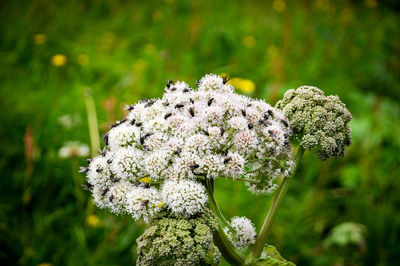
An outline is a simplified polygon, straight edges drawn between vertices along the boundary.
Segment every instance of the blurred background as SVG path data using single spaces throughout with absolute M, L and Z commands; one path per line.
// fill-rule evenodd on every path
M 400 265 L 400 70 L 400 4 L 396 1 L 359 0 L 347 1 L 342 0 L 206 1 L 175 0 L 157 1 L 39 1 L 1 1 L 0 6 L 0 105 L 2 109 L 0 119 L 0 261 L 2 265 L 134 265 L 136 258 L 136 238 L 143 232 L 145 224 L 135 222 L 128 216 L 116 216 L 92 206 L 90 194 L 80 188 L 85 178 L 77 169 L 97 148 L 96 125 L 100 136 L 108 130 L 110 124 L 122 117 L 124 104 L 136 103 L 141 98 L 161 97 L 167 79 L 184 80 L 194 86 L 195 81 L 208 73 L 229 73 L 238 93 L 265 99 L 272 105 L 288 90 L 303 85 L 314 85 L 324 90 L 326 94 L 337 94 L 352 113 L 353 142 L 344 159 L 321 162 L 307 151 L 281 208 L 268 243 L 277 247 L 283 256 L 299 265 Z M 272 197 L 251 195 L 241 183 L 217 179 L 216 197 L 225 216 L 245 215 L 252 219 L 259 230 Z

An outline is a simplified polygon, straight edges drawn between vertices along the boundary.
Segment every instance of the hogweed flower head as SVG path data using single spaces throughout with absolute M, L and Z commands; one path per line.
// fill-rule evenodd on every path
M 347 109 L 344 103 L 341 102 L 337 96 L 325 96 L 322 90 L 315 87 L 303 86 L 295 90 L 288 90 L 285 94 L 283 99 L 276 103 L 276 107 L 282 110 L 289 120 L 291 128 L 293 132 L 292 137 L 300 142 L 300 144 L 304 149 L 315 150 L 318 156 L 321 160 L 325 160 L 333 156 L 340 158 L 344 156 L 345 148 L 351 144 L 351 130 L 348 124 L 352 117 L 351 113 Z
M 183 219 L 178 217 L 166 215 L 160 217 L 152 221 L 149 226 L 145 231 L 137 240 L 137 255 L 138 253 L 137 265 L 199 265 L 205 263 L 210 264 L 214 264 L 219 262 L 221 255 L 217 247 L 213 243 L 213 237 L 212 232 L 215 228 L 217 223 L 215 219 L 211 217 L 207 210 L 205 214 L 195 218 L 187 218 Z
M 104 135 L 105 147 L 98 156 L 89 161 L 89 166 L 80 169 L 87 174 L 86 188 L 92 191 L 95 204 L 101 208 L 108 208 L 114 213 L 130 214 L 134 219 L 144 219 L 150 226 L 138 240 L 138 265 L 166 264 L 187 265 L 198 265 L 204 262 L 213 263 L 219 261 L 220 253 L 213 243 L 212 233 L 216 228 L 214 214 L 208 210 L 209 193 L 204 186 L 205 181 L 221 177 L 236 180 L 243 180 L 253 193 L 271 193 L 276 187 L 275 181 L 281 176 L 288 176 L 294 168 L 289 142 L 291 132 L 288 120 L 283 112 L 261 100 L 252 99 L 235 93 L 233 87 L 227 83 L 227 79 L 209 73 L 198 82 L 198 89 L 192 89 L 187 83 L 168 81 L 161 99 L 145 99 L 135 104 L 126 107 L 128 114 L 112 126 L 109 132 Z M 230 238 L 235 247 L 243 249 L 254 242 L 255 230 L 249 219 L 236 217 L 231 222 L 235 232 Z
M 248 218 L 244 217 L 234 217 L 231 221 L 231 225 L 232 229 L 236 232 L 231 232 L 229 228 L 227 226 L 224 230 L 228 237 L 231 241 L 234 247 L 238 249 L 244 249 L 255 242 L 256 234 L 256 232 L 254 226 L 250 220 Z

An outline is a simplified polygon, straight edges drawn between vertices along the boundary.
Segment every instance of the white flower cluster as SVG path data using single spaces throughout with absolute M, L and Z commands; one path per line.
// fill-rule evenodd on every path
M 182 214 L 192 215 L 201 212 L 204 206 L 208 199 L 205 189 L 200 183 L 195 182 L 188 180 L 175 181 L 171 180 L 164 183 L 161 193 L 162 193 L 163 200 L 172 212 L 176 214 Z
M 282 112 L 263 101 L 236 94 L 233 87 L 218 75 L 210 74 L 202 78 L 199 82 L 197 90 L 192 89 L 186 83 L 169 81 L 166 86 L 164 96 L 160 99 L 142 100 L 138 103 L 127 107 L 129 114 L 114 125 L 104 138 L 106 146 L 101 155 L 91 160 L 89 167 L 81 170 L 87 173 L 87 186 L 93 193 L 95 203 L 101 207 L 106 207 L 117 213 L 128 213 L 137 219 L 142 217 L 146 220 L 162 209 L 168 210 L 175 214 L 189 216 L 202 212 L 207 200 L 207 194 L 199 180 L 222 177 L 243 180 L 254 193 L 271 193 L 275 188 L 275 180 L 280 176 L 289 174 L 293 166 L 289 144 L 290 130 L 288 121 Z
M 235 231 L 235 234 L 231 233 L 228 227 L 224 228 L 224 230 L 228 237 L 231 241 L 234 247 L 238 249 L 244 249 L 248 247 L 249 245 L 254 243 L 256 238 L 256 232 L 254 227 L 252 223 L 248 218 L 244 217 L 234 217 L 231 221 L 231 226 L 234 231 Z

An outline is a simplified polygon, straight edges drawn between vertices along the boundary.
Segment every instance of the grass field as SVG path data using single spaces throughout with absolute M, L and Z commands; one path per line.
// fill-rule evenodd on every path
M 344 159 L 321 162 L 311 152 L 306 154 L 277 218 L 269 242 L 277 247 L 283 256 L 299 265 L 400 265 L 400 235 L 400 136 L 400 5 L 395 1 L 345 1 L 321 0 L 229 1 L 57 1 L 40 0 L 36 1 L 9 1 L 0 3 L 0 105 L 2 109 L 0 119 L 0 261 L 2 265 L 127 265 L 136 262 L 136 238 L 143 232 L 144 224 L 136 223 L 128 216 L 116 216 L 94 207 L 88 192 L 80 189 L 85 177 L 77 173 L 79 166 L 85 164 L 86 156 L 80 157 L 78 152 L 60 158 L 60 149 L 70 141 L 77 141 L 91 148 L 86 106 L 94 101 L 100 134 L 106 133 L 111 123 L 123 116 L 122 107 L 143 98 L 160 97 L 167 79 L 184 80 L 192 84 L 206 73 L 228 73 L 235 81 L 238 92 L 264 99 L 273 104 L 289 89 L 304 85 L 318 86 L 328 94 L 337 94 L 352 113 L 353 142 Z M 249 194 L 244 185 L 217 179 L 217 200 L 226 216 L 247 215 L 259 228 L 272 198 Z M 342 234 L 331 234 L 332 230 L 344 222 L 352 222 Z

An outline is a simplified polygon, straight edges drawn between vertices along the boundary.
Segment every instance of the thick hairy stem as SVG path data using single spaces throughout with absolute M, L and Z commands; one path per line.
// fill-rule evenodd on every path
M 214 242 L 215 244 L 219 249 L 226 261 L 227 261 L 232 265 L 243 265 L 244 261 L 244 256 L 237 251 L 233 246 L 230 241 L 226 236 L 221 226 L 219 224 L 219 228 L 214 232 Z
M 295 174 L 301 159 L 304 152 L 304 149 L 300 146 L 297 152 L 295 159 L 295 167 L 290 175 L 284 178 L 274 198 L 273 202 L 265 219 L 262 227 L 260 232 L 257 237 L 255 244 L 251 248 L 250 252 L 249 257 L 246 261 L 252 261 L 260 256 L 264 246 L 266 243 L 267 236 L 270 231 L 273 222 L 277 214 L 277 212 L 288 189 L 291 180 Z
M 218 228 L 214 233 L 214 241 L 217 246 L 226 260 L 233 265 L 242 265 L 244 262 L 244 256 L 235 249 L 230 241 L 224 232 L 222 226 L 219 224 L 222 223 L 227 226 L 233 233 L 234 231 L 232 227 L 231 227 L 229 223 L 224 217 L 219 209 L 214 197 L 214 185 L 213 180 L 206 180 L 205 183 L 206 183 L 207 191 L 209 198 L 209 202 L 210 208 L 217 217 L 219 221 Z
M 230 223 L 224 216 L 220 210 L 215 200 L 214 195 L 214 181 L 213 179 L 211 180 L 207 180 L 206 182 L 207 190 L 209 197 L 210 202 L 210 206 L 212 210 L 222 224 L 228 228 L 231 234 L 236 234 L 236 232 L 233 228 Z
M 210 207 L 213 212 L 221 222 L 231 230 L 232 230 L 233 233 L 234 231 L 230 224 L 223 215 L 218 206 L 215 200 L 214 195 L 214 180 L 206 180 L 207 194 L 208 192 Z

